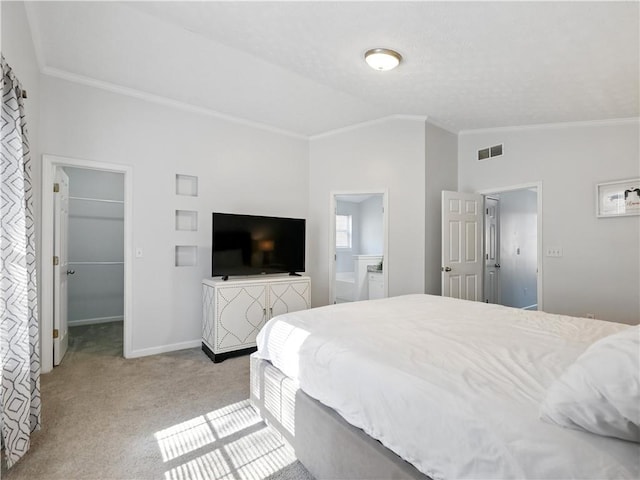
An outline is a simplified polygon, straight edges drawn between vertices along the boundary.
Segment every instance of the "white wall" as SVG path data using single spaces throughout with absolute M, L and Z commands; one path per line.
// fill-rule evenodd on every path
M 210 276 L 211 211 L 306 218 L 308 202 L 308 145 L 306 141 L 206 116 L 179 110 L 50 77 L 42 76 L 41 146 L 43 152 L 55 155 L 129 165 L 133 167 L 133 248 L 143 249 L 143 257 L 134 259 L 132 349 L 135 356 L 198 345 L 201 337 L 201 278 Z M 196 267 L 175 267 L 175 245 L 197 245 L 198 258 Z M 198 230 L 194 232 L 175 230 L 175 209 L 198 211 Z M 176 195 L 176 174 L 195 175 L 199 180 L 197 197 Z
M 124 206 L 124 174 L 94 170 L 67 167 L 65 170 L 69 178 L 69 215 L 68 248 L 70 267 L 75 273 L 68 277 L 68 321 L 70 326 L 87 323 L 97 323 L 103 321 L 122 320 L 124 309 Z M 111 200 L 115 202 L 99 202 L 85 199 Z
M 366 255 L 382 254 L 384 241 L 383 234 L 383 199 L 382 195 L 376 195 L 359 203 L 359 223 L 360 245 L 359 253 Z
M 37 165 L 39 156 L 38 130 L 40 101 L 39 83 L 40 77 L 37 61 L 23 2 L 0 2 L 1 18 L 1 49 L 7 63 L 13 70 L 22 85 L 23 89 L 27 90 L 28 97 L 25 101 L 25 111 L 32 158 Z M 40 170 L 36 168 L 36 174 Z
M 425 293 L 437 295 L 441 295 L 441 211 L 441 192 L 444 190 L 457 191 L 458 161 L 458 139 L 457 135 L 427 122 L 425 138 L 426 142 L 425 199 Z
M 537 192 L 529 190 L 515 190 L 498 194 L 499 199 L 500 271 L 501 304 L 518 308 L 528 307 L 537 304 Z
M 424 289 L 424 251 L 425 135 L 425 121 L 400 118 L 392 118 L 324 136 L 314 138 L 310 141 L 309 164 L 309 213 L 308 232 L 310 253 L 308 267 L 313 275 L 312 302 L 313 306 L 326 305 L 329 300 L 329 250 L 330 192 L 366 191 L 373 192 L 388 188 L 389 258 L 384 260 L 389 276 L 389 295 L 393 296 L 407 293 L 422 293 Z
M 25 112 L 32 163 L 33 205 L 36 217 L 40 219 L 40 188 L 41 180 L 39 127 L 40 105 L 40 76 L 37 61 L 23 2 L 6 2 L 2 1 L 0 5 L 1 27 L 1 51 L 6 61 L 11 67 L 29 96 L 25 101 Z M 38 280 L 40 277 L 40 250 L 38 246 L 40 242 L 40 227 L 38 222 L 35 227 L 36 231 L 36 246 L 37 272 Z
M 459 186 L 462 191 L 499 190 L 503 187 L 539 181 L 543 182 L 543 250 L 549 247 L 562 247 L 564 255 L 559 258 L 544 256 L 543 261 L 543 299 L 545 311 L 581 316 L 592 313 L 598 318 L 633 324 L 640 322 L 640 216 L 611 218 L 597 218 L 595 212 L 595 187 L 600 182 L 640 177 L 639 120 L 632 120 L 527 128 L 498 129 L 490 131 L 466 132 L 459 137 Z M 477 150 L 504 142 L 504 156 L 477 162 Z

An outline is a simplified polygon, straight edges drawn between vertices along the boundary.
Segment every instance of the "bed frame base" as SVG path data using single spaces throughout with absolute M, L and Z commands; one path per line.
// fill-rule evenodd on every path
M 317 480 L 330 479 L 412 479 L 429 480 L 429 478 L 361 430 L 349 424 L 334 411 L 313 399 L 297 388 L 294 382 L 267 361 L 259 359 L 252 355 L 250 364 L 251 374 L 251 403 L 265 421 L 282 435 L 283 439 L 292 446 L 299 460 Z

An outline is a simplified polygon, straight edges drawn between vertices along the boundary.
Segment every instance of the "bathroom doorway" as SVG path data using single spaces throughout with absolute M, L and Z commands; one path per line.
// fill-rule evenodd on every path
M 387 228 L 386 209 L 387 195 L 385 191 L 361 192 L 332 193 L 330 214 L 333 219 L 330 223 L 331 227 L 330 242 L 330 303 L 342 303 L 388 297 L 388 280 L 387 269 L 388 259 L 386 254 L 387 238 Z

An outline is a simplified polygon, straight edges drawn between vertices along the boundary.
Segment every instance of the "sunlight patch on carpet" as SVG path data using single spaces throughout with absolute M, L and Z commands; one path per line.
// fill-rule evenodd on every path
M 253 425 L 260 423 L 261 419 L 250 404 L 248 399 L 217 410 L 207 414 L 206 417 L 218 438 L 223 438 L 243 430 Z
M 259 426 L 262 421 L 249 402 L 245 400 L 194 418 L 155 433 L 155 438 L 165 463 L 169 462 L 173 467 L 165 472 L 165 480 L 193 480 L 204 479 L 236 480 L 240 479 L 255 480 L 262 479 L 280 470 L 296 461 L 293 450 L 281 440 L 281 436 L 265 425 Z M 194 458 L 192 452 L 200 455 Z
M 216 440 L 205 416 L 199 416 L 195 418 L 155 433 L 155 437 L 160 449 L 164 463 L 185 454 L 211 444 Z

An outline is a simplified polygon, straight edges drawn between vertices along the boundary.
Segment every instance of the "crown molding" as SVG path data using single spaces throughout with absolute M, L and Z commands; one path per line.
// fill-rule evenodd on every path
M 44 62 L 44 56 L 42 50 L 42 44 L 40 31 L 38 27 L 37 16 L 34 10 L 36 8 L 33 2 L 26 1 L 22 3 L 24 5 L 27 22 L 30 30 L 32 42 L 36 59 L 40 72 L 43 72 L 45 67 Z
M 640 122 L 640 117 L 628 117 L 626 118 L 621 118 L 596 120 L 565 122 L 539 124 L 516 126 L 499 127 L 476 129 L 461 130 L 458 135 L 467 135 L 493 133 L 549 129 L 568 128 L 596 126 L 606 126 L 632 124 Z
M 122 95 L 180 110 L 215 118 L 257 129 L 290 137 L 300 139 L 307 140 L 308 136 L 287 130 L 252 121 L 226 114 L 221 113 L 211 109 L 194 105 L 184 102 L 153 94 L 143 91 L 103 81 L 51 67 L 45 66 L 41 71 L 45 75 L 75 83 L 84 85 Z
M 386 122 L 392 120 L 407 120 L 425 122 L 427 121 L 427 116 L 394 114 L 367 121 L 361 122 L 340 128 L 309 136 L 309 140 L 315 140 L 324 138 L 371 126 Z

